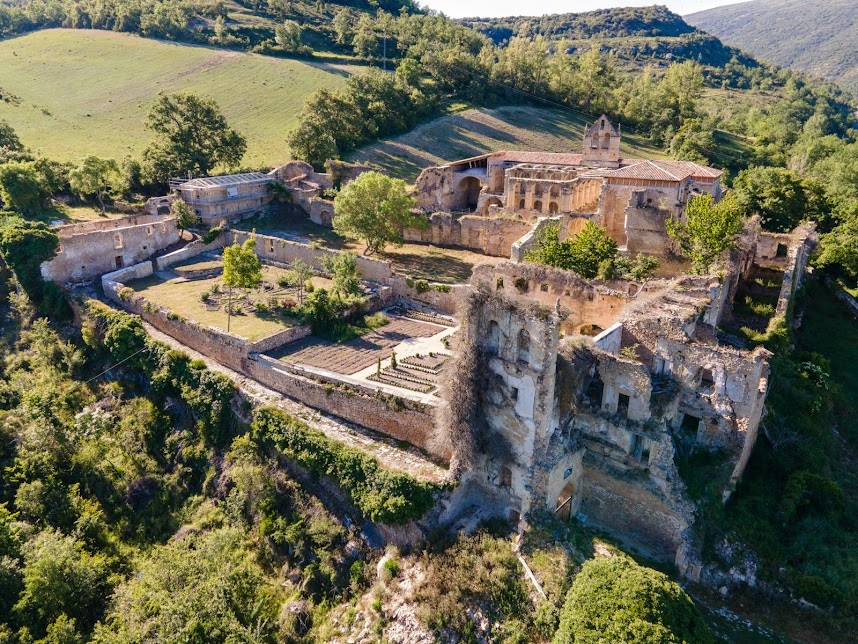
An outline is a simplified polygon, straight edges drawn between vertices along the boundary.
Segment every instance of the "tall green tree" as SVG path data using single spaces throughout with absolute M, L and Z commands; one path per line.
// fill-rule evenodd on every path
M 527 261 L 545 264 L 568 270 L 572 270 L 587 278 L 595 278 L 599 273 L 600 267 L 606 263 L 612 263 L 617 255 L 618 249 L 616 244 L 601 227 L 593 222 L 587 222 L 582 230 L 571 239 L 559 241 L 559 225 L 548 225 L 538 231 L 534 247 L 525 253 Z
M 95 197 L 98 201 L 103 215 L 106 209 L 105 200 L 108 196 L 118 196 L 125 188 L 126 180 L 121 171 L 118 163 L 112 159 L 104 159 L 94 156 L 88 156 L 73 170 L 69 174 L 69 183 L 72 190 L 82 198 Z
M 723 252 L 734 247 L 737 239 L 743 230 L 745 221 L 743 209 L 732 194 L 728 193 L 718 204 L 709 193 L 692 198 L 687 205 L 685 221 L 674 218 L 668 219 L 666 223 L 668 235 L 679 243 L 682 255 L 692 261 L 692 270 L 698 274 L 704 274 L 708 272 L 715 261 Z
M 176 226 L 181 231 L 188 230 L 200 224 L 200 219 L 190 206 L 183 199 L 177 199 L 172 203 L 171 210 L 172 214 L 176 219 Z
M 400 179 L 395 179 L 371 170 L 362 174 L 356 179 L 346 185 L 337 195 L 334 202 L 335 214 L 333 225 L 337 232 L 347 237 L 364 241 L 367 245 L 366 253 L 381 252 L 389 243 L 402 245 L 403 240 L 402 231 L 407 228 L 425 229 L 429 222 L 423 217 L 410 213 L 415 204 L 415 200 L 409 195 L 405 182 Z
M 0 165 L 0 199 L 5 207 L 17 211 L 26 216 L 35 216 L 44 208 L 45 202 L 51 195 L 51 190 L 44 177 L 39 171 L 35 162 L 12 162 Z
M 822 194 L 822 190 L 812 179 L 804 179 L 789 170 L 782 168 L 756 166 L 740 172 L 735 181 L 733 191 L 738 202 L 748 212 L 760 215 L 763 227 L 767 230 L 778 232 L 788 232 L 804 220 L 820 221 L 827 216 L 829 208 Z
M 256 243 L 255 234 L 240 244 L 236 241 L 230 246 L 225 248 L 223 254 L 223 283 L 229 288 L 227 310 L 228 316 L 227 329 L 229 332 L 232 312 L 232 287 L 240 288 L 246 291 L 258 287 L 262 280 L 262 269 L 261 262 L 255 251 Z
M 188 173 L 199 176 L 209 175 L 216 166 L 231 168 L 238 166 L 246 150 L 246 139 L 229 126 L 215 101 L 188 93 L 179 93 L 170 95 L 160 95 L 149 113 L 147 125 L 156 135 L 155 139 L 143 153 L 147 172 L 151 181 L 162 182 L 174 176 L 182 176 Z
M 340 299 L 351 296 L 358 295 L 361 293 L 360 282 L 360 274 L 357 267 L 357 254 L 349 252 L 341 252 L 330 256 L 325 259 L 325 268 L 331 275 L 333 283 L 332 292 Z

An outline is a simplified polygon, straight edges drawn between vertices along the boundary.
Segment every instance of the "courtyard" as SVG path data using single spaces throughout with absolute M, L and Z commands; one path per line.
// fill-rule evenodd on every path
M 154 304 L 168 309 L 176 315 L 222 330 L 227 330 L 229 294 L 222 282 L 223 263 L 219 255 L 205 254 L 144 278 L 129 282 L 128 286 Z M 299 300 L 297 287 L 281 285 L 282 279 L 291 273 L 288 269 L 262 264 L 262 286 L 246 293 L 239 289 L 233 289 L 232 296 L 233 315 L 229 321 L 229 331 L 253 342 L 302 323 L 296 308 Z M 313 288 L 331 288 L 332 281 L 317 274 L 311 280 Z
M 390 245 L 381 253 L 370 257 L 390 262 L 394 271 L 399 274 L 429 281 L 449 284 L 464 283 L 470 278 L 474 266 L 481 263 L 499 263 L 506 258 L 493 257 L 461 248 L 446 248 L 420 243 L 406 243 L 398 247 Z M 302 243 L 317 244 L 336 250 L 347 250 L 361 254 L 367 249 L 364 243 L 344 238 L 333 230 L 312 222 L 303 210 L 291 204 L 276 204 L 273 213 L 252 218 L 236 224 L 234 228 L 250 231 L 255 229 L 259 234 L 274 236 Z

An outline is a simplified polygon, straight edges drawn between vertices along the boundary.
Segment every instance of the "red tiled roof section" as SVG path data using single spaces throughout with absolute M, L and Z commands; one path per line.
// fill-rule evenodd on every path
M 702 180 L 714 180 L 723 175 L 722 171 L 686 161 L 643 161 L 605 173 L 606 178 L 653 180 L 657 181 L 678 182 L 690 178 Z
M 582 159 L 582 154 L 578 153 L 557 153 L 530 151 L 505 151 L 498 154 L 498 158 L 508 162 L 525 163 L 530 163 L 544 165 L 553 165 L 576 166 L 581 165 Z

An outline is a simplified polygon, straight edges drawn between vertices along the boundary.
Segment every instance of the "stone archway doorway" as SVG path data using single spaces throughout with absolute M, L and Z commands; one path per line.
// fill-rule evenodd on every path
M 480 181 L 477 177 L 470 176 L 462 179 L 458 187 L 460 209 L 474 211 L 476 208 L 479 200 L 479 196 L 482 189 L 482 185 Z
M 576 490 L 574 482 L 569 481 L 561 491 L 558 497 L 555 510 L 555 514 L 558 519 L 562 521 L 570 521 L 572 514 L 572 505 Z

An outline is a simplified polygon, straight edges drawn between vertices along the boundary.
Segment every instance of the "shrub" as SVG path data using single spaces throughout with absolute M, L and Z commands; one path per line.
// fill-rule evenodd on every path
M 573 642 L 620 641 L 685 642 L 706 643 L 714 641 L 702 616 L 688 595 L 664 574 L 637 564 L 630 559 L 620 556 L 587 561 L 574 580 L 561 613 L 560 626 L 553 640 L 554 644 L 565 644 Z
M 437 488 L 431 484 L 420 482 L 407 474 L 383 470 L 375 459 L 357 450 L 328 439 L 324 434 L 274 408 L 260 408 L 255 414 L 252 429 L 255 440 L 276 448 L 303 467 L 320 476 L 328 476 L 334 479 L 366 517 L 373 521 L 401 524 L 421 516 L 434 504 L 433 493 Z
M 428 282 L 422 279 L 416 281 L 415 286 L 415 290 L 420 294 L 427 292 L 430 288 Z
M 210 298 L 210 293 L 207 291 L 205 291 L 200 294 L 200 300 L 203 302 L 208 302 Z
M 215 241 L 226 228 L 222 226 L 218 226 L 220 227 L 213 228 L 208 231 L 202 236 L 202 240 L 204 244 L 209 244 Z
M 450 285 L 442 284 L 436 284 L 435 286 L 435 290 L 442 293 L 447 293 L 451 292 L 452 289 Z
M 128 286 L 120 288 L 117 294 L 120 300 L 124 302 L 130 301 L 134 294 L 134 289 Z
M 257 313 L 262 313 L 262 314 L 266 313 L 270 310 L 269 309 L 268 305 L 262 302 L 256 302 L 255 305 L 255 309 Z
M 383 563 L 382 569 L 384 578 L 388 581 L 398 576 L 400 572 L 400 565 L 398 561 L 394 558 L 390 558 Z

